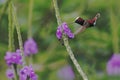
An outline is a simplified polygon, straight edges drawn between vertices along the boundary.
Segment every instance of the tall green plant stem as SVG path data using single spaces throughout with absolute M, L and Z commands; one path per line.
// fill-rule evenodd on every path
M 3 6 L 0 12 L 0 23 L 1 21 L 1 20 L 3 16 L 3 15 L 7 9 L 8 8 L 8 4 L 12 1 L 11 0 L 7 0 L 5 4 Z
M 64 44 L 68 53 L 69 53 L 69 55 L 75 66 L 77 70 L 84 80 L 88 80 L 87 76 L 86 75 L 83 71 L 81 67 L 74 56 L 74 55 L 69 44 L 68 39 L 65 35 L 61 36 L 63 37 Z M 53 2 L 55 10 L 57 21 L 58 25 L 61 25 L 62 23 L 59 12 L 59 9 L 57 4 L 57 0 L 53 0 Z
M 23 44 L 21 34 L 19 23 L 18 24 L 17 16 L 14 5 L 12 3 L 12 8 L 13 16 L 13 20 L 17 31 L 19 44 L 20 49 L 22 58 L 24 63 L 23 62 L 23 66 L 26 64 L 25 61 L 24 53 L 23 48 Z
M 118 29 L 119 31 L 118 26 L 120 26 L 116 24 L 118 24 L 116 17 L 113 13 L 111 9 L 110 14 L 111 27 L 112 39 L 113 49 L 114 53 L 119 53 L 119 40 Z
M 12 16 L 12 8 L 11 3 L 10 1 L 8 11 L 8 15 L 9 27 L 8 28 L 9 34 L 8 38 L 9 36 L 9 43 L 8 48 L 10 52 L 14 51 L 14 37 L 13 39 L 14 35 L 14 26 Z
M 32 36 L 32 17 L 33 11 L 32 13 L 33 8 L 34 4 L 33 6 L 34 2 L 33 0 L 29 0 L 29 8 L 28 21 L 28 38 L 31 38 Z
M 56 0 L 53 0 L 53 2 L 55 10 L 57 21 L 58 25 L 61 25 L 62 23 L 62 22 L 59 11 L 58 5 Z
M 8 5 L 8 17 L 9 25 L 8 29 L 9 33 L 9 41 L 8 50 L 11 52 L 15 51 L 14 50 L 14 25 L 12 15 L 12 2 L 10 1 Z M 17 66 L 16 68 L 14 64 L 12 67 L 12 68 L 14 71 L 14 76 L 15 74 L 14 79 L 17 80 L 18 80 L 17 70 Z
M 28 13 L 29 11 L 28 16 L 28 39 L 31 38 L 32 38 L 32 20 L 33 10 L 32 12 L 34 5 L 34 0 L 29 0 L 29 9 Z M 29 64 L 32 64 L 33 60 L 33 55 L 30 55 L 29 58 Z

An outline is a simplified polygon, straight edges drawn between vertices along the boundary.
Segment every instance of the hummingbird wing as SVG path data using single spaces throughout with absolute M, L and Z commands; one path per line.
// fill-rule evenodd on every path
M 77 34 L 82 32 L 85 31 L 86 27 L 85 26 L 81 26 L 80 28 L 75 31 L 74 35 L 78 35 Z
M 82 26 L 84 24 L 85 20 L 83 19 L 84 18 L 78 17 L 75 19 L 75 23 L 80 24 Z

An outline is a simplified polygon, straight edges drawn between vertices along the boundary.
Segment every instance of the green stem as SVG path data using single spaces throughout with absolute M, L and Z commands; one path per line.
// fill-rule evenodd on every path
M 9 38 L 9 40 L 8 44 L 9 42 L 8 48 L 10 52 L 14 51 L 12 49 L 12 16 L 11 7 L 11 3 L 9 4 L 9 8 L 8 11 L 9 9 L 8 14 L 8 18 L 9 24 L 7 25 L 9 25 L 8 29 L 9 33 L 9 37 L 8 35 Z
M 28 38 L 31 38 L 32 36 L 32 17 L 33 11 L 32 13 L 34 1 L 32 0 L 30 0 L 29 3 L 29 8 L 28 21 Z
M 116 16 L 112 13 L 112 9 L 110 12 L 111 28 L 112 38 L 113 49 L 114 53 L 119 53 L 119 40 L 118 29 L 119 31 L 118 26 L 120 26 L 116 24 L 118 24 L 116 18 Z
M 74 56 L 74 55 L 68 41 L 68 38 L 64 36 L 63 35 L 64 44 L 66 48 L 68 53 L 69 53 L 69 55 L 75 66 L 80 75 L 83 77 L 83 80 L 88 80 L 87 76 L 86 75 L 83 71 L 81 67 Z
M 33 10 L 32 12 L 34 5 L 34 0 L 29 0 L 29 7 L 28 20 L 28 39 L 31 38 L 32 38 L 32 20 Z M 29 57 L 29 64 L 32 64 L 33 61 L 32 56 L 31 54 Z
M 12 30 L 11 28 L 12 32 L 12 37 L 11 35 L 12 39 L 12 46 L 11 46 L 13 51 L 15 51 L 14 39 L 14 23 L 10 24 L 12 25 Z
M 29 65 L 33 65 L 33 55 L 30 55 L 29 58 Z
M 18 76 L 17 69 L 17 64 L 13 64 L 13 68 L 15 76 L 15 80 L 18 80 Z
M 3 6 L 0 12 L 0 23 L 1 21 L 1 20 L 3 16 L 3 15 L 7 9 L 8 8 L 8 4 L 12 1 L 11 0 L 7 0 L 5 4 Z
M 14 37 L 13 39 L 14 35 L 13 37 L 14 33 L 14 27 L 12 15 L 12 2 L 10 0 L 8 7 L 9 5 L 8 12 L 8 17 L 9 25 L 8 29 L 9 33 L 9 43 L 8 47 L 10 52 L 14 51 Z M 15 66 L 16 65 L 13 65 L 14 75 L 15 75 L 14 78 L 16 80 L 18 80 L 17 75 L 17 71 L 16 73 L 17 69 Z
M 19 44 L 20 49 L 22 58 L 24 63 L 23 62 L 23 66 L 26 64 L 25 61 L 24 53 L 23 48 L 23 44 L 21 34 L 20 28 L 17 18 L 17 16 L 14 5 L 12 5 L 13 18 L 14 23 L 17 31 Z
M 87 76 L 86 75 L 83 71 L 79 64 L 74 56 L 74 55 L 69 44 L 68 39 L 65 35 L 61 36 L 63 37 L 64 44 L 68 53 L 76 68 L 79 73 L 83 78 L 84 80 L 88 80 Z M 57 0 L 53 0 L 53 2 L 55 10 L 57 21 L 58 25 L 61 25 L 62 23 L 62 21 L 60 17 L 59 10 L 57 3 Z M 63 34 L 64 34 L 64 33 L 63 32 Z
M 9 27 L 8 29 L 9 33 L 9 46 L 8 44 L 9 51 L 12 51 L 10 52 L 14 51 L 14 26 L 12 16 L 12 6 L 10 1 L 9 6 L 9 7 L 8 11 L 9 9 L 8 13 L 9 11 L 8 15 Z
M 55 10 L 57 21 L 58 25 L 61 25 L 62 23 L 62 22 L 59 11 L 58 5 L 56 0 L 53 0 L 53 2 Z

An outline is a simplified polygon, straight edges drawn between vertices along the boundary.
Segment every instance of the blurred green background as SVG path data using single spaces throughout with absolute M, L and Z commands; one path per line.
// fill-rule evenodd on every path
M 58 0 L 59 7 L 61 18 L 62 16 L 62 21 L 67 22 L 72 31 L 73 32 L 80 27 L 78 24 L 73 23 L 76 17 L 80 16 L 81 17 L 85 19 L 93 18 L 98 12 L 102 15 L 101 16 L 97 21 L 97 22 L 96 26 L 88 29 L 82 33 L 78 34 L 74 39 L 70 40 L 69 41 L 75 56 L 84 71 L 87 75 L 89 79 L 90 80 L 120 80 L 120 78 L 113 76 L 108 76 L 106 72 L 106 64 L 110 58 L 112 54 L 120 51 L 119 48 L 120 42 L 119 44 L 120 38 L 119 40 L 120 32 L 120 7 L 120 0 L 73 0 Z M 70 59 L 68 54 L 64 46 L 63 47 L 57 39 L 55 34 L 58 25 L 56 19 L 53 5 L 52 0 L 34 0 L 33 14 L 32 23 L 32 31 L 33 37 L 37 43 L 38 44 L 39 52 L 37 55 L 33 56 L 33 61 L 36 66 L 36 72 L 39 76 L 39 80 L 60 80 L 58 76 L 57 75 L 58 70 L 64 66 L 67 65 L 71 65 L 73 70 L 75 74 L 75 80 L 82 80 L 82 79 L 78 72 L 77 72 L 75 67 Z M 7 66 L 5 62 L 4 57 L 5 54 L 8 49 L 8 16 L 7 9 L 2 15 L 2 9 L 5 3 L 5 0 L 0 0 L 0 9 L 2 18 L 0 20 L 0 80 L 7 80 L 5 73 Z M 21 28 L 21 32 L 23 40 L 24 42 L 27 38 L 28 24 L 28 18 L 29 0 L 14 0 L 15 5 L 16 7 L 18 18 Z M 19 48 L 18 43 L 16 30 L 14 34 L 15 42 L 15 49 Z

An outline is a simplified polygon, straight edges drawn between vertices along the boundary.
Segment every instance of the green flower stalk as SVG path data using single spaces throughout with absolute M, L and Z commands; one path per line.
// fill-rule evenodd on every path
M 9 27 L 8 28 L 9 34 L 8 38 L 9 36 L 9 43 L 8 48 L 10 52 L 14 51 L 14 37 L 13 39 L 14 35 L 14 26 L 12 16 L 12 10 L 11 2 L 9 3 L 9 7 L 8 11 L 9 9 L 8 14 Z
M 28 37 L 28 40 L 32 39 L 32 20 L 33 10 L 32 12 L 34 4 L 34 0 L 29 0 L 29 6 L 28 4 L 29 9 L 28 13 L 29 11 L 28 16 L 28 35 L 27 33 Z M 33 56 L 31 54 L 29 57 L 29 64 L 32 64 L 33 62 Z M 25 44 L 24 45 L 25 47 Z
M 119 53 L 119 37 L 118 30 L 119 30 L 118 27 L 117 23 L 118 25 L 116 18 L 116 17 L 113 13 L 111 9 L 110 14 L 111 27 L 112 39 L 113 49 L 114 53 Z
M 31 38 L 32 38 L 32 13 L 33 15 L 32 9 L 33 11 L 34 1 L 33 0 L 29 0 L 29 7 L 28 20 L 28 39 Z
M 22 58 L 24 63 L 23 62 L 23 66 L 26 64 L 24 54 L 23 48 L 23 44 L 21 34 L 20 28 L 17 18 L 17 16 L 14 5 L 12 3 L 12 7 L 13 17 L 14 24 L 15 26 L 17 31 L 19 44 L 20 49 Z
M 7 0 L 6 3 L 5 3 L 0 11 L 0 22 L 1 22 L 3 15 L 7 9 L 9 4 L 11 1 L 12 0 Z
M 76 68 L 79 73 L 83 78 L 84 80 L 88 80 L 87 76 L 86 75 L 83 71 L 79 64 L 75 58 L 73 53 L 69 44 L 68 38 L 66 37 L 64 33 L 63 33 L 62 37 L 64 42 L 64 44 L 68 53 Z M 57 4 L 57 0 L 53 0 L 53 2 L 55 10 L 57 21 L 58 25 L 61 25 L 62 23 L 59 12 L 59 9 Z
M 11 52 L 15 51 L 14 50 L 14 25 L 12 15 L 12 2 L 10 0 L 8 7 L 9 7 L 8 10 L 8 17 L 9 25 L 8 29 L 9 33 L 9 41 L 8 50 Z M 17 65 L 16 68 L 14 64 L 12 67 L 12 70 L 14 70 L 14 76 L 15 74 L 14 79 L 17 80 L 18 80 L 17 69 Z

